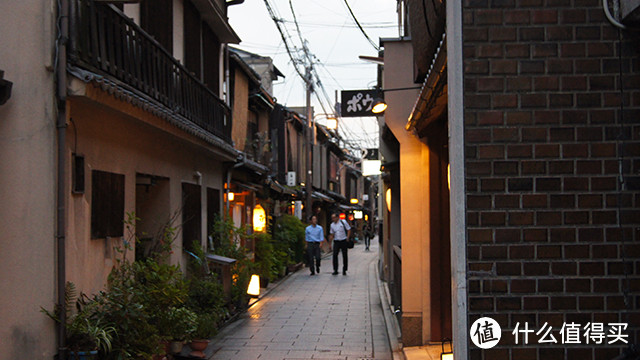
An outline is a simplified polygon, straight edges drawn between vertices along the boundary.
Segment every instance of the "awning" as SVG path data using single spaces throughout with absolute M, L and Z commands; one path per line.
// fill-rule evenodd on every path
M 326 193 L 337 201 L 346 201 L 346 197 L 338 193 L 328 190 L 327 189 Z
M 265 174 L 269 171 L 268 167 L 257 162 L 247 158 L 245 154 L 243 161 L 242 159 L 241 164 L 243 165 L 239 167 L 242 169 L 242 168 L 254 171 L 260 175 Z
M 232 184 L 234 184 L 239 187 L 242 188 L 253 191 L 259 191 L 261 187 L 261 185 L 253 183 L 249 183 L 240 181 L 233 179 L 232 180 Z
M 338 207 L 339 209 L 348 211 L 359 210 L 359 207 L 346 205 L 342 204 L 339 204 Z
M 336 201 L 332 198 L 320 192 L 316 191 L 315 190 L 312 194 L 312 198 L 319 199 L 325 202 L 329 202 L 332 203 Z
M 443 36 L 430 67 L 422 87 L 418 98 L 405 127 L 406 130 L 419 130 L 423 129 L 432 121 L 440 117 L 447 108 L 447 64 L 446 35 Z
M 272 179 L 269 179 L 269 184 L 270 188 L 274 191 L 282 194 L 293 195 L 298 195 L 298 194 L 295 190 L 281 184 L 276 180 Z

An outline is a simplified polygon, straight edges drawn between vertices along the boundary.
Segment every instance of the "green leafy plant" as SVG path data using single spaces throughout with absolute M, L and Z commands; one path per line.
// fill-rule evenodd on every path
M 65 289 L 65 303 L 62 310 L 58 308 L 53 313 L 41 307 L 41 311 L 56 322 L 61 323 L 61 312 L 65 311 L 66 343 L 71 351 L 85 351 L 100 350 L 106 353 L 111 352 L 112 340 L 116 332 L 116 328 L 112 325 L 101 318 L 101 309 L 98 302 L 93 301 L 82 295 L 78 298 L 76 289 L 73 283 L 67 282 Z M 72 310 L 75 304 L 75 312 Z
M 255 244 L 255 263 L 259 275 L 272 281 L 279 277 L 281 268 L 283 268 L 288 260 L 288 256 L 287 252 L 280 249 L 282 247 L 276 247 L 270 234 L 265 233 L 254 234 Z
M 249 237 L 246 227 L 236 228 L 230 219 L 224 220 L 218 217 L 214 223 L 212 234 L 214 245 L 212 252 L 215 254 L 235 259 L 236 261 L 231 268 L 233 279 L 231 293 L 232 308 L 241 309 L 247 306 L 249 298 L 246 291 L 251 275 L 254 271 L 254 264 L 250 258 L 247 249 L 241 246 L 242 240 Z
M 214 336 L 217 332 L 218 327 L 218 323 L 216 315 L 212 314 L 203 313 L 198 315 L 197 320 L 197 324 L 195 332 L 193 334 L 193 339 L 200 340 L 205 340 L 209 339 Z
M 197 328 L 198 322 L 198 315 L 187 307 L 171 307 L 162 313 L 164 314 L 159 319 L 158 325 L 160 329 L 160 332 L 166 334 L 169 340 L 182 341 L 190 339 Z
M 107 359 L 149 359 L 154 355 L 160 353 L 160 340 L 169 337 L 167 333 L 170 328 L 159 326 L 168 309 L 182 307 L 187 300 L 188 292 L 187 284 L 179 267 L 167 263 L 175 231 L 172 227 L 166 226 L 163 231 L 164 243 L 142 261 L 132 262 L 129 255 L 134 245 L 139 242 L 135 229 L 136 222 L 140 220 L 134 213 L 128 213 L 125 221 L 127 236 L 121 247 L 115 249 L 120 255 L 116 260 L 116 264 L 109 275 L 106 289 L 95 296 L 95 301 L 99 303 L 102 310 L 102 318 L 115 325 L 117 335 L 113 340 L 113 351 L 107 355 Z
M 219 322 L 226 318 L 229 314 L 228 310 L 225 305 L 225 296 L 222 285 L 218 281 L 213 275 L 203 276 L 205 277 L 191 279 L 189 287 L 189 296 L 187 302 L 187 306 L 192 310 L 198 314 L 208 313 L 216 316 L 217 317 L 216 321 Z
M 283 215 L 277 219 L 273 227 L 273 238 L 276 250 L 287 254 L 284 259 L 285 265 L 293 263 L 298 263 L 303 260 L 304 246 L 305 226 L 297 217 L 290 215 Z

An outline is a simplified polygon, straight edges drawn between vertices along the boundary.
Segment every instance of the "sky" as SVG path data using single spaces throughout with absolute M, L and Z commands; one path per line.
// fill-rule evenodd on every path
M 377 51 L 360 31 L 350 14 L 344 0 L 268 0 L 272 8 L 283 27 L 295 59 L 303 56 L 301 37 L 306 40 L 308 49 L 315 57 L 315 65 L 316 71 L 325 89 L 325 93 L 318 91 L 327 112 L 332 110 L 328 107 L 335 105 L 335 90 L 363 89 L 372 88 L 376 83 L 376 65 L 359 59 L 358 55 L 377 56 Z M 243 4 L 229 7 L 228 14 L 230 23 L 242 41 L 237 47 L 260 55 L 272 57 L 276 66 L 286 76 L 274 84 L 274 95 L 279 103 L 292 107 L 306 105 L 304 83 L 297 73 L 287 53 L 281 36 L 265 5 L 265 0 L 246 0 Z M 347 0 L 358 20 L 371 40 L 378 46 L 380 37 L 398 37 L 396 0 Z M 362 148 L 378 147 L 378 126 L 374 117 L 367 118 L 342 118 L 339 131 L 342 137 L 352 140 Z M 324 112 L 315 95 L 311 100 L 316 114 Z M 300 30 L 300 36 L 296 30 L 291 5 L 295 12 Z M 324 121 L 322 116 L 316 116 L 316 120 L 323 125 Z

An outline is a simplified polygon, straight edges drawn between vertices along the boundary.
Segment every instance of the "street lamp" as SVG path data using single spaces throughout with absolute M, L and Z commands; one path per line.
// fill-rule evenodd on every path
M 384 100 L 382 95 L 386 92 L 395 91 L 410 90 L 417 89 L 421 89 L 421 87 L 407 87 L 403 88 L 398 88 L 382 89 L 378 89 L 380 95 L 374 99 L 373 106 L 371 111 L 375 114 L 382 114 L 386 110 L 388 106 Z
M 374 104 L 371 111 L 375 114 L 380 114 L 384 112 L 387 108 L 388 106 L 381 97 L 379 97 L 374 100 Z
M 327 129 L 334 130 L 336 130 L 338 126 L 338 123 L 337 118 L 329 117 L 328 116 L 326 124 L 327 128 Z

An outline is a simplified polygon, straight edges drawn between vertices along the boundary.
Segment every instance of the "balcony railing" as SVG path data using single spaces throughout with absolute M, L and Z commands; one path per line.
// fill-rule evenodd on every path
M 92 0 L 72 0 L 70 23 L 70 62 L 78 66 L 113 78 L 141 92 L 210 133 L 230 143 L 231 121 L 229 108 L 221 99 L 193 75 L 156 41 L 136 24 L 116 8 L 110 5 L 96 3 Z

